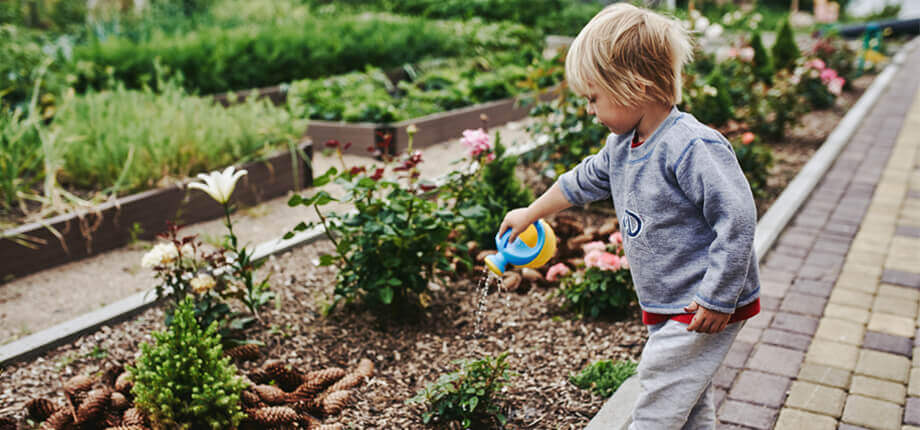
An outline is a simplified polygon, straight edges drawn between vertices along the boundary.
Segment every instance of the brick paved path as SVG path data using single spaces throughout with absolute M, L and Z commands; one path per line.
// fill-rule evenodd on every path
M 920 302 L 920 144 L 920 49 L 914 49 L 881 99 L 864 120 L 844 151 L 767 255 L 761 268 L 763 313 L 748 322 L 716 376 L 719 429 L 920 429 L 920 336 L 917 331 Z

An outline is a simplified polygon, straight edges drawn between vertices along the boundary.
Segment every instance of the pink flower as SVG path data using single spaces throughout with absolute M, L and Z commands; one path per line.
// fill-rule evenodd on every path
M 593 241 L 583 245 L 583 250 L 585 254 L 589 254 L 595 251 L 606 251 L 606 244 L 600 241 Z
M 620 264 L 621 269 L 629 269 L 629 266 L 628 261 L 626 256 L 622 256 L 620 259 Z
M 620 258 L 616 255 L 608 252 L 603 252 L 600 259 L 599 266 L 602 270 L 615 271 L 620 270 L 621 266 Z
M 806 66 L 821 71 L 819 70 L 824 70 L 826 66 L 824 62 L 820 59 L 813 59 L 805 63 Z
M 463 136 L 460 141 L 470 148 L 471 154 L 474 158 L 485 151 L 490 151 L 492 147 L 491 144 L 491 139 L 489 135 L 481 129 L 467 129 L 462 132 Z
M 820 75 L 821 81 L 825 84 L 827 84 L 833 80 L 838 77 L 836 71 L 833 70 L 828 68 L 821 71 Z
M 547 280 L 551 282 L 556 282 L 560 277 L 571 273 L 571 270 L 563 263 L 557 263 L 549 268 L 546 277 Z
M 842 92 L 843 87 L 845 83 L 845 79 L 838 76 L 831 80 L 827 85 L 828 91 L 834 95 L 839 96 Z
M 742 136 L 741 140 L 742 144 L 747 145 L 753 143 L 755 139 L 755 135 L 751 132 L 745 132 Z
M 600 267 L 600 262 L 605 251 L 595 250 L 586 255 L 584 261 L 585 259 L 585 264 L 587 268 L 596 267 Z
M 740 60 L 748 63 L 752 62 L 754 57 L 754 49 L 751 47 L 745 47 L 740 49 L 739 56 Z
M 622 244 L 623 240 L 622 233 L 618 231 L 616 232 L 615 232 L 609 236 L 609 242 L 612 244 L 618 245 Z

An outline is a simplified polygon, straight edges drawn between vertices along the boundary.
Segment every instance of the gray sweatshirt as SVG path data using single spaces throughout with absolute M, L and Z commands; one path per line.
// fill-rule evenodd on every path
M 603 149 L 560 177 L 558 182 L 567 200 L 575 206 L 612 197 L 624 240 L 624 248 L 641 307 L 646 312 L 665 314 L 684 313 L 683 308 L 695 300 L 705 308 L 731 314 L 735 309 L 755 301 L 759 294 L 758 265 L 753 249 L 756 215 L 752 193 L 729 142 L 718 132 L 702 124 L 691 115 L 674 108 L 654 133 L 640 146 L 631 148 L 633 133 L 609 136 Z

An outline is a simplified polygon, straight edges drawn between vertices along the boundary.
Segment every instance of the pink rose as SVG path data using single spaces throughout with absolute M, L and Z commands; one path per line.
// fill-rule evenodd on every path
M 755 139 L 755 135 L 751 132 L 745 132 L 742 136 L 741 140 L 742 144 L 747 145 L 753 143 Z
M 482 152 L 491 150 L 491 137 L 481 128 L 479 129 L 467 129 L 462 132 L 463 136 L 460 141 L 470 148 L 471 155 L 475 157 L 482 153 Z
M 589 254 L 594 251 L 606 251 L 606 245 L 601 241 L 593 241 L 583 245 L 583 250 L 585 254 Z
M 824 70 L 826 66 L 824 62 L 820 59 L 814 59 L 809 61 L 805 64 L 806 66 L 821 71 L 819 70 Z
M 833 94 L 837 96 L 841 95 L 843 87 L 845 83 L 845 79 L 839 76 L 832 79 L 827 85 L 828 91 Z
M 624 256 L 620 258 L 620 267 L 625 270 L 625 269 L 629 269 L 629 266 L 628 261 L 626 256 Z
M 820 77 L 822 82 L 826 84 L 830 82 L 834 79 L 838 77 L 836 72 L 832 69 L 825 69 L 821 72 Z
M 610 235 L 609 240 L 609 242 L 613 244 L 618 245 L 622 244 L 623 240 L 622 233 L 618 231 Z
M 560 277 L 571 273 L 571 270 L 563 263 L 557 263 L 549 268 L 546 277 L 547 280 L 551 282 L 556 282 Z
M 615 271 L 620 270 L 621 266 L 620 258 L 616 255 L 608 252 L 603 252 L 600 259 L 599 266 L 602 270 Z
M 587 268 L 596 267 L 600 267 L 600 264 L 604 251 L 598 250 L 594 250 L 586 255 L 584 261 L 585 259 L 585 264 Z

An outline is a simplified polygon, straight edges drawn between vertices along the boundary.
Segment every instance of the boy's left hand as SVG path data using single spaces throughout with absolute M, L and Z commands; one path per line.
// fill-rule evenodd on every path
M 687 313 L 696 313 L 687 328 L 687 331 L 696 331 L 702 333 L 717 333 L 725 329 L 730 319 L 731 314 L 719 312 L 707 309 L 699 305 L 694 300 L 690 305 L 684 308 Z

